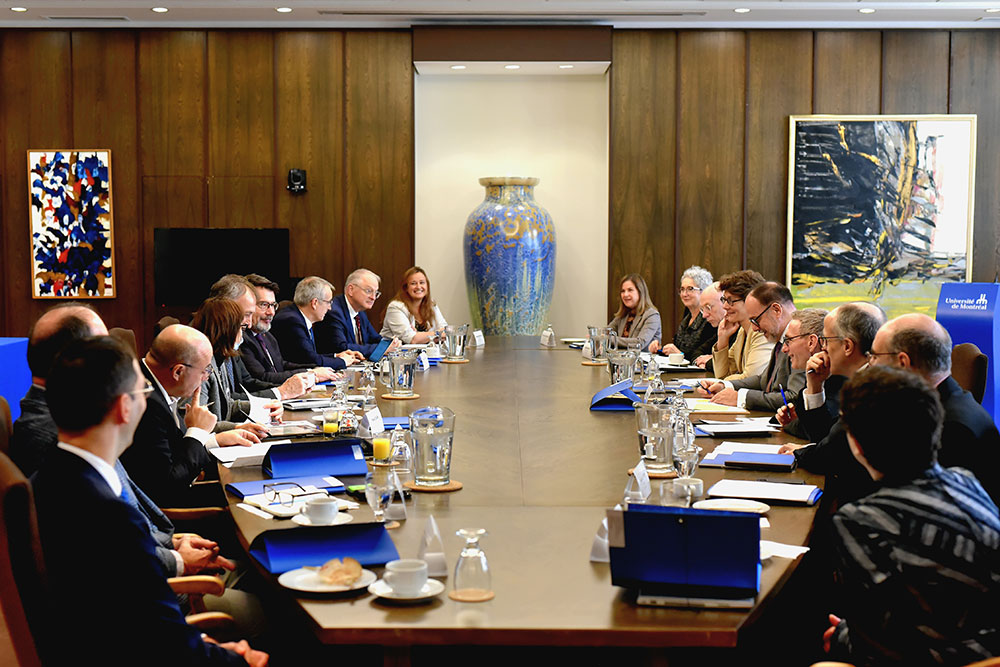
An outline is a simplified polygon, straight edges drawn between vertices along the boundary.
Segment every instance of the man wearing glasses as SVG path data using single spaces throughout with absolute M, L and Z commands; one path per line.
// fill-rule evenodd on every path
M 338 354 L 320 352 L 318 346 L 318 330 L 316 325 L 324 319 L 334 301 L 333 296 L 334 288 L 330 282 L 318 276 L 308 276 L 297 284 L 293 298 L 294 306 L 285 308 L 271 318 L 271 329 L 280 348 L 280 352 L 284 359 L 294 363 L 326 367 L 335 371 L 343 369 L 361 358 L 360 353 L 349 352 Z
M 1000 434 L 988 412 L 951 377 L 951 360 L 952 340 L 947 330 L 932 318 L 922 314 L 907 314 L 889 321 L 878 330 L 869 354 L 869 364 L 902 368 L 915 373 L 937 392 L 945 412 L 938 459 L 943 467 L 958 466 L 972 471 L 995 502 L 1000 498 Z
M 324 353 L 332 353 L 354 350 L 369 358 L 383 338 L 368 319 L 367 312 L 374 306 L 376 299 L 382 294 L 379 290 L 380 277 L 367 269 L 362 268 L 354 271 L 347 277 L 343 294 L 334 298 L 329 311 L 321 322 L 317 323 L 315 332 L 317 349 Z M 401 343 L 394 337 L 388 351 L 398 349 Z

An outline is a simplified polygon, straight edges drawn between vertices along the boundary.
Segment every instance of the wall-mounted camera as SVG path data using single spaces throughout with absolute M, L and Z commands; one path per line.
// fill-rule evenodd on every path
M 294 194 L 301 194 L 307 191 L 306 182 L 306 170 L 293 168 L 288 171 L 288 181 L 287 190 Z

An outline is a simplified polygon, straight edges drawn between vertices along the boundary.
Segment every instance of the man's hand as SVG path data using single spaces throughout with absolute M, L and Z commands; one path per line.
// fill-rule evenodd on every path
M 299 397 L 306 393 L 309 389 L 306 374 L 302 373 L 292 376 L 283 382 L 278 388 L 282 400 L 286 400 Z
M 265 438 L 268 434 L 267 427 L 248 420 L 240 425 L 239 428 L 251 432 L 259 438 Z
M 711 397 L 712 393 L 711 388 L 719 383 L 713 380 L 701 380 L 696 387 L 695 390 L 696 395 L 700 397 Z
M 709 354 L 705 354 L 707 355 L 702 355 L 695 358 L 694 362 L 698 367 L 704 368 L 707 366 L 707 362 L 714 358 Z
M 720 382 L 713 385 L 711 402 L 713 403 L 732 406 L 736 406 L 737 402 L 738 394 L 737 390 L 728 388 Z
M 818 393 L 823 390 L 824 383 L 831 375 L 830 357 L 827 351 L 820 351 L 809 358 L 806 365 L 807 393 L 813 394 Z
M 186 428 L 199 428 L 208 432 L 211 432 L 217 422 L 217 418 L 207 407 L 199 405 L 201 387 L 199 386 L 195 391 L 191 398 L 186 410 L 184 420 Z
M 837 628 L 842 621 L 843 620 L 833 614 L 829 614 L 828 618 L 830 625 L 823 633 L 823 648 L 826 653 L 830 653 L 832 640 Z
M 346 350 L 335 355 L 335 356 L 343 360 L 346 366 L 350 366 L 364 359 L 364 356 L 359 352 L 352 350 Z
M 264 405 L 269 409 L 269 415 L 272 422 L 279 423 L 282 421 L 283 411 L 283 406 L 281 401 L 274 400 Z
M 798 418 L 796 409 L 793 403 L 792 404 L 784 405 L 777 410 L 776 415 L 776 419 L 781 426 L 785 426 Z
M 251 446 L 252 444 L 259 443 L 260 439 L 253 433 L 247 430 L 238 428 L 216 434 L 216 441 L 219 446 Z
M 266 667 L 269 660 L 269 655 L 262 651 L 252 649 L 246 641 L 242 640 L 238 642 L 228 642 L 220 644 L 206 635 L 202 635 L 203 641 L 217 645 L 239 655 L 244 658 L 251 667 Z
M 335 381 L 343 378 L 343 374 L 335 371 L 329 367 L 317 367 L 311 370 L 315 375 L 317 382 Z
M 387 353 L 392 352 L 398 349 L 402 346 L 402 341 L 398 338 L 394 337 L 390 345 L 386 351 Z
M 219 555 L 219 548 L 217 543 L 196 535 L 186 534 L 180 537 L 175 536 L 173 540 L 175 549 L 179 552 L 184 563 L 184 575 L 191 575 L 199 573 L 205 570 L 212 570 L 225 569 L 231 571 L 235 569 L 235 563 Z
M 669 343 L 663 346 L 662 353 L 666 355 L 669 354 L 683 353 L 674 343 Z
M 648 349 L 649 353 L 656 354 L 660 347 L 660 341 L 655 339 L 649 344 Z
M 783 445 L 779 448 L 779 454 L 790 454 L 797 450 L 809 445 L 787 443 Z

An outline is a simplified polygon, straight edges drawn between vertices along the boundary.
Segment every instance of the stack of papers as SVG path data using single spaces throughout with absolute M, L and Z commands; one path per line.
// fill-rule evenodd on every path
M 278 501 L 272 502 L 268 500 L 265 493 L 244 496 L 243 502 L 247 504 L 261 509 L 275 516 L 282 518 L 289 518 L 299 513 L 310 497 L 314 497 L 321 493 L 326 495 L 326 491 L 312 485 L 306 485 L 302 489 L 282 487 L 283 496 L 286 492 L 291 498 L 291 504 L 284 504 Z M 337 498 L 338 510 L 358 509 L 359 504 L 352 501 Z
M 692 414 L 724 414 L 745 415 L 750 413 L 745 409 L 711 402 L 709 398 L 686 398 L 687 405 Z
M 744 420 L 733 422 L 712 422 L 709 420 L 703 420 L 699 427 L 704 431 L 714 436 L 733 435 L 769 435 L 780 430 L 766 423 L 767 417 L 764 422 L 756 421 Z
M 290 440 L 283 441 L 272 441 L 253 444 L 249 446 L 232 446 L 211 448 L 209 452 L 227 468 L 250 466 L 259 466 L 268 452 L 272 444 L 289 444 Z
M 708 495 L 720 497 L 748 498 L 758 500 L 771 500 L 810 505 L 814 504 L 822 494 L 822 490 L 815 485 L 769 482 L 746 480 L 723 479 L 711 487 L 708 491 Z
M 773 454 L 778 454 L 780 449 L 781 445 L 747 443 L 739 442 L 724 441 L 711 452 L 705 455 L 703 459 L 699 465 L 703 467 L 723 466 L 727 456 L 736 453 Z

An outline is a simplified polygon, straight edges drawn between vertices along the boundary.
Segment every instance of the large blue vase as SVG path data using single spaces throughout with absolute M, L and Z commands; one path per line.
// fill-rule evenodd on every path
M 470 306 L 475 324 L 488 335 L 539 334 L 546 325 L 554 287 L 556 248 L 555 230 L 550 214 L 535 202 L 533 192 L 539 178 L 492 177 L 479 179 L 479 183 L 487 188 L 485 200 L 469 215 L 464 232 L 464 255 Z

